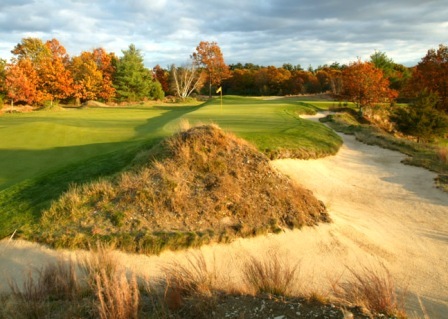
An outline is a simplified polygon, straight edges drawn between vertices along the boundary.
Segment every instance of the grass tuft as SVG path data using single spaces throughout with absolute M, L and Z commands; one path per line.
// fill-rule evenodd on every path
M 139 309 L 140 293 L 135 274 L 129 281 L 124 272 L 116 273 L 111 276 L 106 269 L 101 269 L 100 272 L 95 275 L 95 291 L 98 301 L 98 309 L 99 317 L 103 319 L 135 319 L 139 318 Z
M 379 268 L 373 268 L 363 267 L 359 272 L 349 268 L 352 277 L 346 282 L 341 284 L 333 285 L 334 292 L 337 298 L 346 302 L 356 305 L 362 306 L 373 314 L 383 314 L 389 316 L 394 316 L 398 318 L 406 318 L 404 309 L 399 302 L 396 292 L 394 281 L 389 271 L 383 266 Z
M 286 296 L 290 295 L 294 292 L 297 281 L 297 276 L 300 269 L 298 264 L 292 264 L 285 258 L 281 258 L 276 251 L 269 251 L 265 256 L 259 257 L 250 256 L 244 265 L 243 274 L 243 279 L 248 288 L 254 294 L 269 294 L 273 295 Z

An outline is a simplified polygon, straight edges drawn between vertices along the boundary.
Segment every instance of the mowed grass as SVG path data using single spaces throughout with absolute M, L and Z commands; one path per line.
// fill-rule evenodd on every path
M 149 148 L 163 138 L 178 130 L 181 121 L 187 120 L 191 123 L 216 123 L 226 130 L 231 131 L 255 144 L 261 150 L 270 155 L 289 154 L 283 150 L 296 150 L 295 156 L 309 157 L 322 156 L 335 153 L 343 141 L 326 126 L 297 118 L 299 113 L 311 113 L 320 108 L 313 106 L 314 101 L 309 103 L 293 99 L 264 100 L 257 98 L 224 97 L 222 109 L 218 98 L 200 105 L 164 105 L 149 107 L 68 109 L 60 112 L 42 111 L 25 114 L 6 114 L 0 117 L 0 131 L 2 135 L 0 142 L 0 238 L 7 236 L 13 232 L 35 222 L 39 219 L 41 211 L 48 208 L 51 201 L 56 199 L 74 183 L 80 184 L 119 172 L 127 166 L 141 149 Z
M 300 114 L 314 114 L 317 110 L 326 109 L 333 104 L 326 102 L 304 102 L 299 99 L 288 98 L 270 99 L 229 96 L 223 99 L 222 107 L 219 99 L 215 99 L 202 108 L 181 117 L 177 120 L 168 124 L 173 128 L 183 120 L 187 120 L 193 124 L 214 122 L 225 130 L 230 131 L 256 145 L 258 149 L 272 158 L 286 157 L 307 158 L 316 158 L 336 153 L 343 141 L 331 130 L 321 124 L 298 118 Z

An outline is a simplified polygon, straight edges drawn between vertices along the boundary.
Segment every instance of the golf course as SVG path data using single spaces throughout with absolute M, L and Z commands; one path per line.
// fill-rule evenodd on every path
M 143 195 L 147 186 L 143 180 L 156 180 L 161 189 L 167 185 L 171 196 L 183 195 L 181 202 L 189 198 L 179 181 L 187 179 L 187 167 L 170 160 L 166 146 L 178 146 L 186 157 L 198 152 L 191 166 L 198 166 L 207 183 L 200 194 L 214 194 L 204 192 L 207 188 L 218 189 L 227 201 L 233 201 L 220 185 L 226 179 L 210 182 L 210 172 L 226 172 L 219 157 L 213 162 L 207 154 L 228 152 L 246 167 L 266 162 L 276 173 L 268 170 L 262 174 L 251 168 L 246 176 L 235 170 L 236 180 L 261 175 L 260 184 L 268 184 L 271 189 L 280 189 L 270 197 L 280 197 L 291 190 L 283 187 L 291 181 L 313 192 L 293 188 L 291 197 L 304 198 L 312 194 L 328 209 L 320 217 L 291 228 L 275 224 L 271 231 L 251 234 L 264 236 L 244 236 L 196 245 L 188 228 L 189 249 L 155 250 L 156 254 L 136 254 L 135 243 L 145 236 L 138 233 L 128 246 L 122 243 L 129 237 L 122 237 L 113 255 L 118 265 L 141 278 L 158 278 L 166 276 L 166 265 L 178 265 L 173 272 L 185 271 L 187 265 L 199 268 L 215 280 L 207 283 L 209 288 L 248 294 L 250 289 L 243 285 L 248 258 L 266 256 L 286 268 L 296 265 L 300 271 L 288 285 L 288 295 L 297 295 L 328 304 L 329 285 L 333 289 L 352 275 L 366 281 L 360 283 L 376 282 L 382 272 L 386 272 L 388 286 L 378 288 L 380 294 L 395 290 L 408 299 L 388 301 L 398 309 L 404 308 L 412 315 L 439 319 L 447 311 L 446 294 L 446 222 L 447 194 L 433 187 L 435 174 L 425 169 L 402 164 L 405 156 L 397 152 L 363 144 L 353 137 L 337 133 L 317 120 L 337 102 L 307 97 L 256 98 L 228 96 L 207 101 L 178 104 L 164 103 L 122 107 L 85 107 L 23 113 L 3 114 L 0 118 L 1 131 L 0 154 L 0 262 L 7 270 L 1 278 L 3 283 L 11 276 L 18 281 L 31 266 L 37 269 L 62 257 L 66 260 L 80 260 L 86 253 L 78 249 L 87 247 L 81 240 L 114 237 L 104 232 L 123 228 L 123 221 L 131 215 L 112 215 L 124 205 L 129 205 L 134 220 L 139 208 L 133 206 L 140 199 L 154 202 L 155 195 Z M 138 169 L 141 159 L 154 158 L 156 173 Z M 94 224 L 102 209 L 113 223 L 102 228 Z M 214 151 L 207 135 L 198 135 L 201 130 L 210 131 L 223 150 Z M 205 141 L 204 145 L 192 140 L 193 152 L 181 144 L 196 134 Z M 179 240 L 177 227 L 166 237 L 158 230 L 165 240 Z M 231 224 L 237 234 L 244 234 L 244 224 Z M 275 315 L 285 315 L 291 306 L 286 303 Z M 170 166 L 179 166 L 180 172 L 162 174 Z M 248 193 L 239 192 L 237 198 L 244 200 L 253 196 Z M 46 243 L 64 250 L 55 250 L 31 241 Z M 228 317 L 230 306 L 223 306 L 222 317 Z M 291 204 L 281 197 L 280 202 L 290 211 Z M 216 199 L 209 197 L 200 201 L 213 203 Z M 206 217 L 199 212 L 198 224 Z M 85 229 L 92 230 L 92 234 L 81 234 Z M 311 206 L 312 198 L 302 200 Z M 8 290 L 6 285 L 0 285 L 0 291 Z M 235 139 L 219 131 L 236 135 Z M 272 182 L 277 174 L 282 178 Z M 58 234 L 67 239 L 59 241 Z M 201 182 L 196 174 L 192 179 Z M 157 196 L 164 196 L 165 188 Z

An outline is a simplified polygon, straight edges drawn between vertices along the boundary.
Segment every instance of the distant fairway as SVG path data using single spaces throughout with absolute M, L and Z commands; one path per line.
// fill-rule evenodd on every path
M 306 102 L 291 98 L 266 100 L 258 98 L 225 97 L 222 109 L 218 98 L 200 105 L 165 105 L 149 107 L 99 108 L 69 109 L 57 112 L 42 111 L 25 114 L 6 114 L 0 117 L 0 226 L 0 239 L 15 229 L 31 222 L 40 216 L 40 211 L 67 189 L 70 183 L 80 183 L 118 172 L 126 166 L 140 149 L 148 147 L 179 129 L 180 122 L 186 120 L 192 124 L 199 123 L 216 123 L 224 129 L 250 141 L 270 156 L 274 156 L 277 152 L 286 150 L 299 156 L 308 157 L 307 152 L 314 156 L 321 156 L 335 153 L 341 144 L 341 139 L 332 131 L 321 124 L 299 119 L 298 115 L 302 113 L 313 113 L 317 109 L 330 106 L 328 102 Z

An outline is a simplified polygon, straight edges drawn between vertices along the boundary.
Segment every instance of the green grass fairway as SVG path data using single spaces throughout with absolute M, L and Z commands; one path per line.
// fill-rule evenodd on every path
M 164 105 L 151 107 L 101 108 L 67 109 L 59 112 L 42 111 L 25 114 L 6 114 L 0 117 L 0 130 L 2 137 L 0 141 L 0 238 L 12 233 L 15 229 L 34 222 L 40 215 L 41 210 L 68 188 L 70 183 L 81 183 L 120 171 L 126 166 L 140 149 L 149 147 L 164 137 L 170 135 L 179 128 L 179 121 L 187 120 L 191 123 L 216 123 L 225 129 L 256 144 L 259 149 L 274 156 L 278 150 L 295 150 L 298 155 L 308 152 L 317 156 L 333 153 L 341 146 L 341 139 L 325 126 L 298 118 L 298 113 L 310 113 L 322 107 L 317 101 L 306 102 L 291 98 L 267 100 L 229 96 L 224 98 L 222 109 L 218 98 L 200 105 Z

